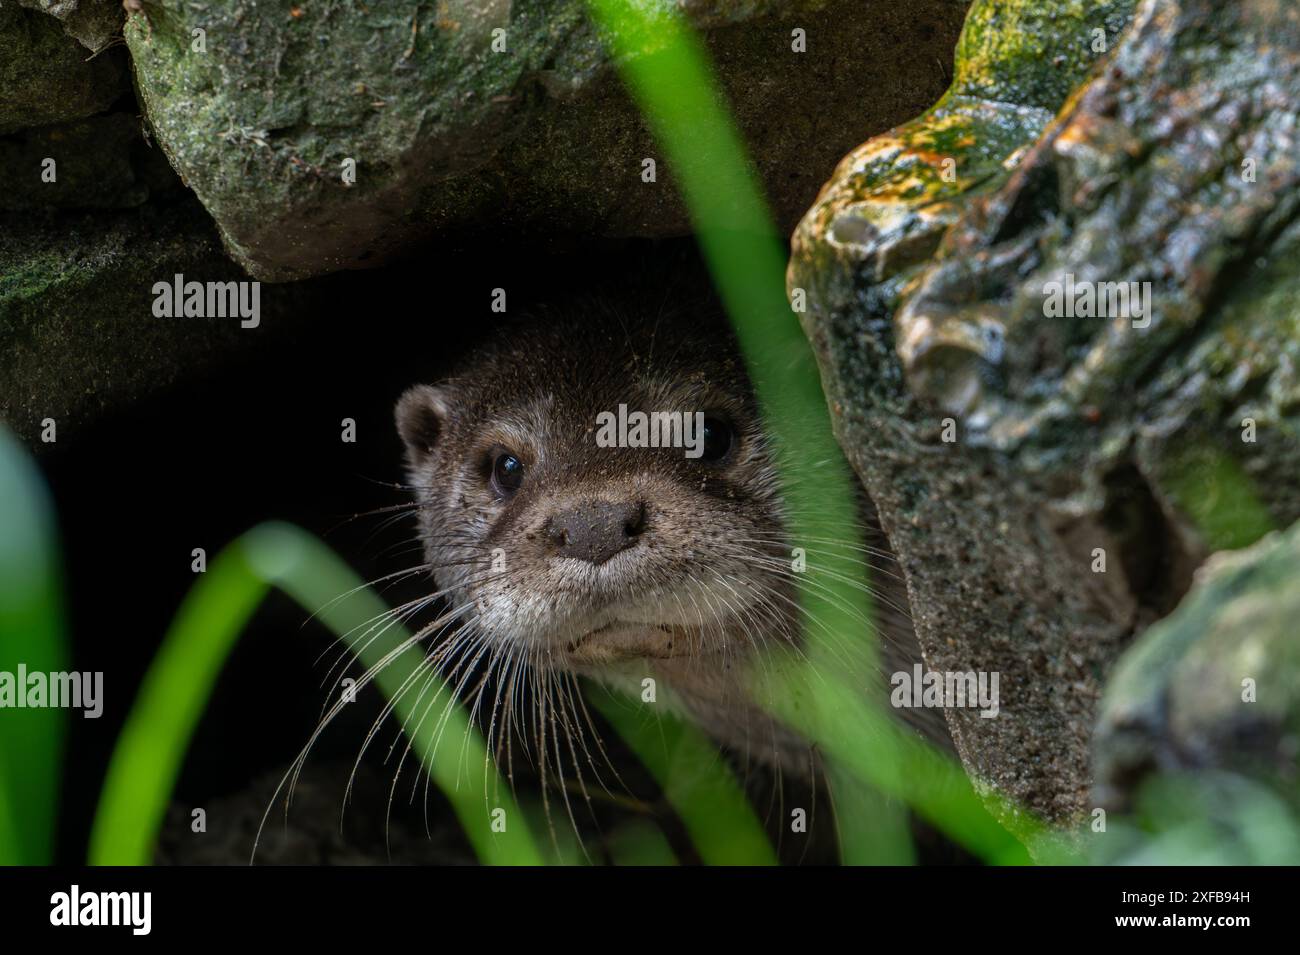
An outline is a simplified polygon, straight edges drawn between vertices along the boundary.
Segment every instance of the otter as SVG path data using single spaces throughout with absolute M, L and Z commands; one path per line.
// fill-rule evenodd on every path
M 631 317 L 585 308 L 508 323 L 440 383 L 415 385 L 401 396 L 395 411 L 428 574 L 458 622 L 441 658 L 472 656 L 498 678 L 497 705 L 511 707 L 521 684 L 540 688 L 544 705 L 563 706 L 566 692 L 548 693 L 548 684 L 571 689 L 575 675 L 639 693 L 647 676 L 665 689 L 668 701 L 722 743 L 763 764 L 805 774 L 816 764 L 809 742 L 776 720 L 749 694 L 747 673 L 768 646 L 799 644 L 798 577 L 791 569 L 788 513 L 776 460 L 736 339 L 721 312 L 708 307 Z M 899 573 L 867 506 L 880 635 L 887 657 L 897 663 L 918 659 Z M 628 440 L 611 447 L 599 423 L 629 410 L 661 423 L 695 415 L 703 438 L 693 450 L 673 441 Z M 543 734 L 556 731 L 554 712 L 536 721 Z M 570 731 L 580 721 L 561 713 L 559 726 Z M 857 541 L 857 528 L 839 529 L 849 544 Z

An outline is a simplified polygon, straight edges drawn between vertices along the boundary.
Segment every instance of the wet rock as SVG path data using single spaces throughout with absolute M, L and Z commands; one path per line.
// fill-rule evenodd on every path
M 817 282 L 820 299 L 839 305 L 852 301 L 862 279 L 891 293 L 909 267 L 926 262 L 968 201 L 998 186 L 1029 144 L 1045 129 L 1071 90 L 1084 80 L 1099 54 L 1093 45 L 1110 49 L 1127 23 L 1136 0 L 1058 0 L 1043 5 L 1004 0 L 982 0 L 972 7 L 957 46 L 954 81 L 942 98 L 922 115 L 864 143 L 843 158 L 793 236 L 798 267 Z
M 0 58 L 0 136 L 25 128 L 84 118 L 106 109 L 127 90 L 124 50 L 114 49 L 90 59 L 86 48 L 65 33 L 57 20 L 45 14 L 10 4 L 0 5 L 0 48 L 5 52 Z
M 380 263 L 424 235 L 457 232 L 663 236 L 689 232 L 689 223 L 662 156 L 654 183 L 642 183 L 642 161 L 659 155 L 596 36 L 581 0 L 460 0 L 398 7 L 275 3 L 198 5 L 161 0 L 127 21 L 126 34 L 147 115 L 170 161 L 217 221 L 231 254 L 259 278 L 278 281 Z M 683 8 L 704 33 L 735 115 L 780 218 L 789 227 L 814 197 L 822 170 L 854 143 L 913 114 L 940 93 L 965 3 L 952 0 L 893 0 L 863 16 L 857 0 L 738 4 L 696 0 Z M 809 53 L 792 51 L 794 28 L 805 29 Z M 355 160 L 356 182 L 344 182 L 344 163 Z
M 960 755 L 974 776 L 1052 820 L 1075 817 L 1089 806 L 1090 742 L 1101 682 L 1130 636 L 1173 609 L 1208 552 L 1245 545 L 1300 516 L 1300 379 L 1300 311 L 1297 307 L 1297 106 L 1300 102 L 1300 11 L 1272 0 L 1143 2 L 1118 46 L 1051 124 L 1043 125 L 1053 83 L 990 81 L 984 88 L 1025 102 L 967 105 L 951 95 L 927 116 L 858 149 L 843 162 L 796 234 L 788 284 L 807 293 L 806 329 L 817 350 L 840 439 L 874 498 L 905 570 L 925 658 L 937 670 L 1000 670 L 1003 702 L 999 719 L 948 713 Z M 1079 43 L 1124 17 L 1121 4 L 1066 4 Z M 977 4 L 970 23 L 986 24 L 986 7 L 1052 22 L 1050 4 Z M 1083 307 L 1088 287 L 1105 299 L 1103 313 Z M 1057 37 L 1066 44 L 1071 20 L 1056 19 Z M 1019 47 L 999 31 L 990 48 Z M 1134 294 L 1126 313 L 1118 290 L 1120 282 Z M 941 176 L 949 158 L 955 159 L 955 181 Z

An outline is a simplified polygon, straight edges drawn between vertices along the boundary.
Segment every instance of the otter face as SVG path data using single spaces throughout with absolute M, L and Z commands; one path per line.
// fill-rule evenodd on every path
M 511 331 L 444 385 L 414 387 L 401 398 L 395 416 L 406 450 L 426 560 L 438 588 L 484 649 L 541 665 L 576 670 L 622 660 L 743 652 L 764 639 L 791 632 L 793 600 L 777 476 L 747 378 L 729 331 L 697 320 L 665 319 L 633 330 L 618 322 L 551 321 Z M 680 413 L 679 446 L 632 446 L 659 442 L 630 430 L 622 446 L 609 446 L 609 423 L 624 411 Z

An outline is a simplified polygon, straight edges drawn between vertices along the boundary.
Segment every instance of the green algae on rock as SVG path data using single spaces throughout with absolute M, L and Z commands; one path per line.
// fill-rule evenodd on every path
M 806 292 L 805 327 L 817 350 L 839 437 L 872 496 L 903 563 L 927 663 L 940 670 L 1001 670 L 1006 702 L 997 721 L 948 714 L 960 753 L 973 776 L 1053 819 L 1074 817 L 1087 807 L 1088 743 L 1101 679 L 1128 636 L 1171 609 L 1206 552 L 1300 518 L 1300 489 L 1286 479 L 1300 461 L 1296 370 L 1300 338 L 1293 288 L 1297 105 L 1300 101 L 1298 11 L 1264 0 L 1227 5 L 1202 0 L 1144 4 L 1106 64 L 1050 123 L 1052 101 L 1068 84 L 1029 76 L 1057 63 L 1003 30 L 990 36 L 991 61 L 977 69 L 958 63 L 958 86 L 926 116 L 856 150 L 844 161 L 796 233 L 788 285 Z M 1127 11 L 1119 4 L 978 3 L 958 49 L 969 59 L 987 27 L 1024 10 L 1025 24 L 1051 23 L 1056 42 L 1076 50 L 1120 27 Z M 1046 289 L 1074 278 L 1081 283 L 1150 282 L 1150 311 L 1143 319 L 1047 318 Z M 1197 511 L 1212 477 L 1224 521 Z M 974 77 L 995 103 L 962 101 Z M 1087 62 L 1064 61 L 1083 80 Z
M 1018 0 L 983 0 L 972 6 L 957 45 L 954 81 L 943 97 L 923 115 L 866 142 L 844 157 L 793 237 L 801 281 L 791 283 L 810 290 L 815 282 L 819 301 L 841 307 L 854 299 L 858 271 L 874 285 L 886 285 L 912 266 L 926 261 L 967 201 L 1000 183 L 1025 149 L 1045 129 L 1071 90 L 1084 80 L 1099 54 L 1093 47 L 1110 49 L 1129 20 L 1135 0 L 1076 0 L 1033 4 Z
M 1053 494 L 1073 518 L 1100 512 L 1104 476 L 1134 466 L 1191 554 L 1244 543 L 1300 514 L 1300 488 L 1284 479 L 1300 462 L 1300 314 L 1293 295 L 1300 238 L 1300 164 L 1293 147 L 1300 116 L 1300 13 L 1260 1 L 1222 10 L 1204 0 L 1147 5 L 1106 72 L 1081 92 L 1000 189 L 972 207 L 946 235 L 933 263 L 905 293 L 894 320 L 903 371 L 915 395 L 967 423 L 965 442 L 1012 455 L 1026 473 L 1045 476 L 1075 473 L 1072 494 Z M 1141 290 L 1142 313 L 1056 316 L 1050 299 L 1070 290 Z M 1233 496 L 1235 538 L 1229 526 L 1212 527 L 1203 481 L 1213 476 L 1217 492 Z M 1246 46 L 1224 46 L 1218 36 L 1246 37 Z
M 664 236 L 689 232 L 689 220 L 664 162 L 654 183 L 642 182 L 643 160 L 659 154 L 587 18 L 584 0 L 462 0 L 404 6 L 275 2 L 200 5 L 160 0 L 126 23 L 137 85 L 155 136 L 176 169 L 216 220 L 230 253 L 259 279 L 286 280 L 379 263 L 432 232 Z M 944 68 L 966 4 L 960 0 L 896 0 L 875 5 L 867 18 L 856 0 L 808 0 L 787 4 L 694 0 L 683 8 L 702 29 L 728 98 L 782 221 L 792 225 L 816 192 L 820 169 L 860 139 L 914 114 L 942 90 Z M 803 28 L 815 55 L 793 52 L 791 32 Z M 355 162 L 355 183 L 343 181 L 347 161 Z

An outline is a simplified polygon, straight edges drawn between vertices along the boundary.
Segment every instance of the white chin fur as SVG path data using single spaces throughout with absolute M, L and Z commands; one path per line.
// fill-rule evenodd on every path
M 552 603 L 532 594 L 522 598 L 517 593 L 507 597 L 497 593 L 478 603 L 478 625 L 497 640 L 517 642 L 532 648 L 554 664 L 580 666 L 633 659 L 662 658 L 717 652 L 735 640 L 739 618 L 734 613 L 725 617 L 703 615 L 703 607 L 710 606 L 719 611 L 723 605 L 718 600 L 708 601 L 702 593 L 694 594 L 694 602 L 687 595 L 658 599 L 647 604 L 608 607 L 594 613 L 558 618 Z

